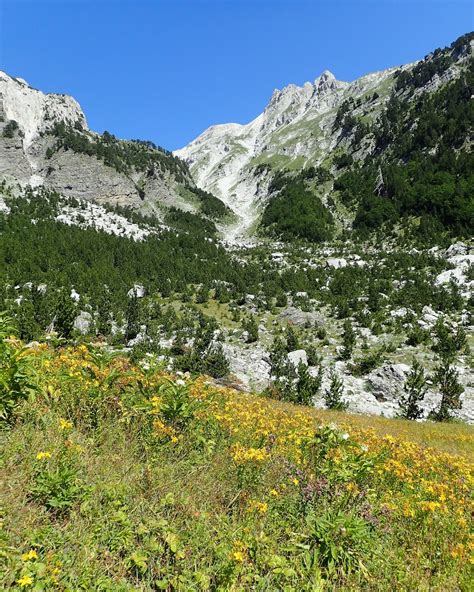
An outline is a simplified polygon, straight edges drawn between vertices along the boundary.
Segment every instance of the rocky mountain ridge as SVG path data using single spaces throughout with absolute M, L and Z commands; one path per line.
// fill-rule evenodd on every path
M 284 169 L 301 170 L 307 167 L 323 165 L 331 169 L 334 156 L 347 152 L 351 141 L 351 131 L 344 128 L 344 118 L 340 116 L 340 110 L 350 103 L 345 112 L 367 125 L 376 122 L 394 94 L 405 97 L 408 91 L 396 87 L 400 75 L 410 77 L 418 68 L 438 63 L 444 55 L 439 56 L 438 49 L 423 60 L 397 68 L 391 68 L 364 76 L 350 83 L 337 80 L 331 72 L 325 71 L 313 83 L 307 82 L 301 87 L 291 84 L 281 90 L 275 90 L 263 112 L 248 124 L 226 124 L 213 126 L 175 154 L 187 162 L 198 186 L 212 192 L 226 203 L 239 215 L 240 220 L 230 232 L 231 238 L 252 230 L 268 197 L 269 173 Z M 434 67 L 427 80 L 410 91 L 414 99 L 426 92 L 433 92 L 459 76 L 472 56 L 474 40 L 468 34 L 460 45 L 460 50 L 454 43 L 450 51 L 450 63 L 442 68 Z M 363 161 L 374 149 L 374 142 L 367 141 L 355 150 L 351 150 L 353 159 Z
M 55 93 L 47 94 L 33 88 L 25 81 L 0 72 L 0 177 L 10 184 L 35 187 L 43 186 L 56 191 L 65 196 L 118 206 L 126 206 L 159 216 L 171 207 L 193 212 L 200 212 L 200 196 L 193 193 L 195 185 L 186 165 L 168 152 L 149 142 L 121 141 L 107 132 L 102 135 L 89 130 L 85 116 L 78 102 L 70 96 Z

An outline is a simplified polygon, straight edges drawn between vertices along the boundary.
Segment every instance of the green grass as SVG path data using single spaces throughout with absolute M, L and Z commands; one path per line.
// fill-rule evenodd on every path
M 469 481 L 472 477 L 473 432 L 471 426 L 426 424 L 321 411 L 207 386 L 203 380 L 179 385 L 157 369 L 142 370 L 125 359 L 84 347 L 55 350 L 43 347 L 21 355 L 19 368 L 35 385 L 26 401 L 17 404 L 2 432 L 1 486 L 2 520 L 0 585 L 6 590 L 180 590 L 276 590 L 312 592 L 316 590 L 421 590 L 452 591 L 469 589 L 468 539 Z M 1 374 L 6 378 L 10 362 L 2 357 Z M 13 394 L 14 378 L 3 382 Z

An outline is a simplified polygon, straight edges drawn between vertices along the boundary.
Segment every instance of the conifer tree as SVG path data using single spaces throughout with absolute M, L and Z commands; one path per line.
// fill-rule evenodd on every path
M 111 315 L 111 304 L 110 295 L 108 290 L 104 288 L 101 292 L 99 298 L 97 310 L 98 311 L 97 326 L 98 333 L 102 335 L 107 335 L 110 333 L 111 325 L 110 327 Z
M 330 373 L 330 383 L 329 388 L 325 390 L 324 396 L 324 400 L 326 405 L 329 409 L 340 410 L 345 410 L 348 405 L 343 399 L 344 390 L 343 381 L 337 373 L 333 367 Z
M 247 333 L 246 343 L 253 343 L 258 341 L 258 323 L 254 316 L 252 315 L 246 319 L 242 323 L 242 327 Z
M 138 335 L 140 327 L 139 326 L 139 306 L 137 294 L 136 290 L 133 290 L 132 294 L 129 299 L 126 312 L 126 322 L 125 339 L 127 342 L 132 339 L 133 339 Z
M 288 326 L 285 332 L 285 336 L 287 345 L 287 351 L 290 352 L 299 349 L 299 343 L 298 338 L 295 331 L 292 326 Z
M 33 304 L 29 298 L 24 298 L 19 305 L 19 310 L 17 316 L 18 337 L 25 341 L 30 341 L 38 337 L 40 332 L 40 328 L 35 318 L 35 312 Z
M 308 367 L 302 362 L 300 362 L 297 369 L 298 376 L 295 387 L 295 394 L 293 402 L 304 405 L 310 405 L 313 399 L 317 394 L 321 386 L 322 378 L 321 369 L 316 376 L 312 376 L 309 372 Z
M 205 362 L 205 371 L 211 376 L 215 378 L 222 378 L 226 376 L 229 372 L 229 362 L 223 350 L 222 344 L 218 343 L 218 344 L 211 348 L 206 357 Z
M 411 420 L 415 420 L 422 416 L 423 411 L 418 404 L 423 400 L 427 390 L 426 377 L 422 366 L 415 358 L 410 372 L 408 375 L 404 385 L 404 393 L 399 400 L 400 412 L 400 417 Z
M 441 360 L 435 371 L 434 378 L 434 382 L 438 385 L 442 397 L 439 408 L 430 414 L 431 418 L 437 421 L 448 421 L 452 416 L 451 411 L 461 409 L 462 405 L 460 397 L 464 391 L 464 387 L 459 383 L 459 373 L 448 359 Z
M 356 334 L 349 319 L 344 322 L 343 331 L 343 347 L 341 353 L 341 360 L 349 360 L 352 356 L 353 350 L 355 346 L 356 340 Z
M 76 309 L 70 296 L 70 291 L 64 288 L 60 293 L 56 305 L 56 310 L 54 327 L 58 334 L 69 340 L 72 336 L 76 314 Z

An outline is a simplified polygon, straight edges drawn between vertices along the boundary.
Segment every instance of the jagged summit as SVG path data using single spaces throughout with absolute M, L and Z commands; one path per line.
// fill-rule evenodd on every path
M 257 216 L 257 203 L 265 190 L 265 184 L 249 171 L 256 163 L 269 162 L 275 159 L 291 159 L 295 157 L 314 160 L 333 146 L 331 127 L 337 108 L 346 97 L 362 95 L 392 75 L 393 69 L 371 74 L 352 83 L 337 80 L 334 74 L 325 69 L 313 82 L 306 82 L 301 86 L 290 84 L 281 89 L 274 90 L 268 103 L 261 114 L 247 124 L 226 124 L 211 126 L 184 148 L 177 150 L 175 154 L 189 163 L 194 178 L 198 186 L 217 195 L 240 216 L 240 223 L 228 232 L 230 239 L 251 226 Z
M 231 240 L 253 228 L 270 197 L 268 190 L 271 179 L 277 171 L 284 169 L 295 170 L 325 164 L 335 172 L 333 159 L 345 154 L 350 161 L 363 161 L 374 151 L 374 137 L 370 139 L 365 131 L 372 125 L 378 125 L 379 119 L 385 111 L 393 92 L 414 97 L 426 92 L 436 92 L 441 86 L 458 77 L 472 55 L 474 41 L 469 34 L 458 39 L 448 48 L 437 50 L 419 62 L 371 73 L 350 82 L 339 81 L 330 70 L 325 70 L 312 82 L 306 82 L 301 86 L 290 84 L 281 89 L 275 89 L 261 114 L 246 125 L 232 124 L 214 126 L 204 132 L 188 145 L 174 153 L 189 163 L 192 175 L 199 187 L 216 195 L 238 214 L 240 221 L 227 232 Z M 354 150 L 353 139 L 355 126 L 360 126 L 359 137 L 364 139 Z

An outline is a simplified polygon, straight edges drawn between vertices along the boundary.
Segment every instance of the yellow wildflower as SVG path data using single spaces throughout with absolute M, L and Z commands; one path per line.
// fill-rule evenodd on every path
M 439 502 L 429 501 L 422 501 L 424 502 L 420 502 L 420 505 L 423 510 L 431 512 L 435 512 L 437 510 L 441 508 L 441 504 Z
M 36 455 L 36 458 L 37 460 L 41 460 L 49 458 L 52 456 L 50 452 L 40 452 Z
M 241 551 L 234 551 L 231 556 L 233 557 L 231 558 L 238 562 L 244 562 L 245 558 L 245 554 Z
M 33 579 L 31 576 L 27 575 L 23 576 L 17 580 L 17 584 L 21 587 L 24 587 L 29 586 L 33 583 Z
M 29 561 L 33 559 L 37 559 L 38 556 L 36 551 L 33 549 L 31 549 L 31 550 L 23 554 L 22 553 L 21 559 L 24 561 Z
M 240 445 L 241 444 L 237 444 L 232 448 L 233 454 L 232 453 L 233 459 L 236 464 L 243 464 L 251 462 L 263 462 L 268 459 L 268 454 L 265 449 L 259 448 L 246 448 Z
M 61 430 L 72 429 L 73 425 L 71 422 L 62 418 L 60 418 L 59 421 L 59 426 Z

